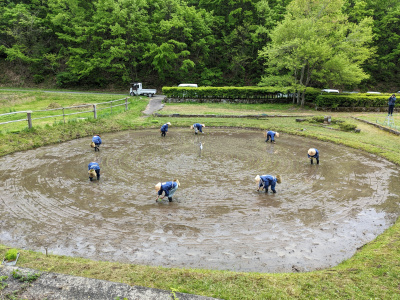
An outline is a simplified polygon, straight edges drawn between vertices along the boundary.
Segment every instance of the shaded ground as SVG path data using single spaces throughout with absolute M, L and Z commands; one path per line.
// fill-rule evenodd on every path
M 50 253 L 85 257 L 94 259 L 171 267 L 185 267 L 242 271 L 273 272 L 308 271 L 332 266 L 352 256 L 357 248 L 373 239 L 392 224 L 399 214 L 399 176 L 395 165 L 363 152 L 327 143 L 282 134 L 276 144 L 265 143 L 261 131 L 207 128 L 205 135 L 195 136 L 190 129 L 177 129 L 172 126 L 167 138 L 161 138 L 157 130 L 132 131 L 103 135 L 104 144 L 97 154 L 90 148 L 88 139 L 70 141 L 66 143 L 10 155 L 0 159 L 0 242 L 8 245 L 42 251 L 47 247 Z M 256 193 L 253 179 L 256 174 L 280 173 L 284 179 L 276 194 Z M 175 176 L 182 182 L 172 203 L 156 203 L 154 185 L 160 181 L 172 180 Z M 87 163 L 97 160 L 102 168 L 100 182 L 89 182 L 87 176 Z M 321 151 L 321 165 L 310 165 L 306 156 L 307 150 L 311 145 Z M 200 152 L 200 141 L 204 148 Z
M 18 299 L 41 300 L 45 299 L 50 300 L 82 300 L 86 299 L 105 300 L 127 299 L 130 300 L 169 300 L 173 299 L 188 300 L 210 300 L 215 298 L 206 297 L 156 289 L 136 286 L 130 286 L 125 284 L 93 279 L 46 272 L 40 273 L 35 270 L 25 268 L 9 267 L 0 267 L 0 299 Z M 24 281 L 13 278 L 13 272 L 17 272 L 26 280 L 29 275 L 40 274 L 39 278 L 29 281 Z M 3 276 L 7 276 L 7 279 L 1 280 Z

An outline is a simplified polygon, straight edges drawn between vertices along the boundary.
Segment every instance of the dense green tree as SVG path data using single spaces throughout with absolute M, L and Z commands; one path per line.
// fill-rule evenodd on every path
M 268 59 L 269 72 L 282 84 L 290 84 L 297 87 L 303 94 L 301 103 L 303 106 L 305 87 L 321 85 L 338 86 L 344 84 L 358 83 L 369 76 L 362 70 L 361 65 L 373 54 L 373 50 L 370 46 L 372 39 L 371 18 L 365 18 L 357 24 L 348 22 L 347 17 L 342 11 L 343 0 L 294 0 L 288 7 L 284 21 L 277 26 L 271 34 L 272 41 L 259 53 Z M 261 85 L 269 83 L 268 75 L 261 81 Z

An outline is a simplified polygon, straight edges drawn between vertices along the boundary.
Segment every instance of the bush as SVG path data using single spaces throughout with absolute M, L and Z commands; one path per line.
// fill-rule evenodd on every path
M 171 98 L 194 98 L 199 99 L 208 98 L 221 99 L 225 98 L 230 99 L 261 99 L 276 98 L 280 94 L 288 94 L 295 91 L 291 88 L 287 87 L 283 88 L 273 87 L 257 87 L 250 86 L 246 87 L 200 87 L 196 88 L 190 87 L 163 87 L 162 90 L 164 95 Z
M 356 125 L 351 124 L 344 122 L 343 123 L 339 123 L 339 126 L 340 130 L 345 131 L 352 131 L 356 129 Z
M 388 95 L 366 94 L 334 94 L 336 95 L 328 94 L 319 94 L 316 98 L 314 103 L 320 107 L 327 107 L 331 108 L 342 107 L 378 107 L 387 105 L 389 96 Z
M 12 261 L 16 260 L 18 252 L 17 249 L 11 249 L 7 251 L 5 255 L 5 259 L 8 261 Z

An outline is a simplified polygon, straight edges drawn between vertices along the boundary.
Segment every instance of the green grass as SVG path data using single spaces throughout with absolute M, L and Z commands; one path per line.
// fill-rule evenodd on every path
M 358 250 L 353 257 L 332 268 L 304 273 L 286 273 L 276 274 L 221 271 L 198 269 L 180 269 L 95 261 L 74 257 L 49 255 L 27 250 L 20 250 L 19 266 L 32 268 L 42 271 L 49 271 L 126 283 L 129 284 L 195 294 L 225 299 L 400 299 L 400 220 L 374 240 Z M 104 116 L 97 120 L 80 120 L 63 124 L 57 123 L 28 130 L 22 130 L 17 133 L 3 132 L 0 136 L 0 155 L 33 148 L 99 133 L 141 128 L 158 128 L 167 121 L 171 121 L 170 131 L 179 126 L 187 128 L 195 121 L 206 124 L 208 131 L 214 126 L 255 128 L 261 130 L 269 129 L 279 131 L 282 139 L 287 134 L 303 136 L 345 145 L 378 155 L 400 165 L 400 138 L 370 125 L 354 120 L 353 115 L 366 119 L 378 117 L 385 114 L 324 113 L 288 106 L 259 107 L 258 113 L 269 113 L 278 111 L 283 115 L 296 115 L 300 112 L 309 115 L 329 114 L 354 125 L 361 129 L 360 133 L 332 130 L 321 125 L 304 122 L 296 122 L 296 117 L 270 118 L 263 120 L 240 118 L 195 118 L 142 117 L 141 111 L 145 108 L 148 98 L 136 99 L 127 112 Z M 209 105 L 179 104 L 167 104 L 164 110 L 170 113 L 205 114 L 205 112 L 226 111 L 232 114 L 246 114 L 258 110 L 251 106 L 216 104 Z M 10 247 L 0 245 L 0 254 L 5 254 Z M 38 103 L 35 99 L 27 98 L 32 103 Z M 70 102 L 81 101 L 71 97 Z M 24 97 L 18 92 L 16 97 Z M 65 94 L 65 104 L 69 97 Z M 12 105 L 6 109 L 15 109 Z

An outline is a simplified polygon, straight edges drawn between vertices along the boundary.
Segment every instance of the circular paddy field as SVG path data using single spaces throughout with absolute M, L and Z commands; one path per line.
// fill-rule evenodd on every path
M 400 212 L 399 199 L 400 192 L 398 167 L 384 159 L 353 149 L 338 145 L 282 134 L 276 144 L 266 143 L 261 131 L 206 128 L 204 135 L 195 136 L 192 130 L 171 127 L 166 138 L 161 138 L 157 129 L 122 132 L 102 135 L 103 144 L 97 153 L 89 146 L 91 137 L 13 154 L 0 158 L 0 243 L 12 246 L 57 254 L 83 257 L 92 259 L 171 267 L 199 268 L 240 271 L 271 272 L 310 271 L 333 266 L 352 256 L 359 247 L 373 239 L 394 223 Z M 181 184 L 174 196 L 174 202 L 156 202 L 155 183 L 169 181 L 178 178 Z M 282 183 L 276 186 L 277 194 L 257 192 L 254 177 L 263 174 L 282 175 Z M 87 175 L 87 164 L 96 160 L 101 167 L 101 181 L 90 182 Z M 320 165 L 311 165 L 306 152 L 311 146 L 320 150 Z

